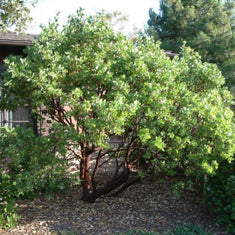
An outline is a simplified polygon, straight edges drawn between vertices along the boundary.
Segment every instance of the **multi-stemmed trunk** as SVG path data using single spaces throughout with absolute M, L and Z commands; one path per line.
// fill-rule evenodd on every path
M 132 169 L 138 160 L 140 156 L 139 151 L 131 149 L 131 143 L 124 147 L 124 144 L 115 149 L 105 151 L 100 149 L 95 153 L 87 150 L 83 144 L 81 146 L 80 171 L 80 178 L 83 191 L 82 200 L 89 202 L 95 202 L 97 198 L 108 194 L 115 195 L 121 192 L 129 186 L 140 180 L 138 174 L 132 173 Z M 102 171 L 102 167 L 104 167 L 105 163 L 110 163 L 111 159 L 114 159 L 114 166 L 113 170 L 109 172 L 110 174 L 105 177 L 110 177 L 105 180 L 105 182 L 97 182 L 97 175 Z M 91 158 L 94 165 L 90 166 Z

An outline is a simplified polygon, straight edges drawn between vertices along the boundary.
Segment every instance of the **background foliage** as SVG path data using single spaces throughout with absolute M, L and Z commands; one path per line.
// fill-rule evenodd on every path
M 234 1 L 217 1 L 213 0 L 205 1 L 201 0 L 197 1 L 181 0 L 183 1 L 165 0 L 160 0 L 160 11 L 157 15 L 151 8 L 149 14 L 148 26 L 146 30 L 147 34 L 162 42 L 162 48 L 166 50 L 170 50 L 178 53 L 185 40 L 187 45 L 199 52 L 203 60 L 212 63 L 216 63 L 222 71 L 227 80 L 227 85 L 231 86 L 235 85 L 235 36 L 234 32 L 235 28 L 235 5 Z

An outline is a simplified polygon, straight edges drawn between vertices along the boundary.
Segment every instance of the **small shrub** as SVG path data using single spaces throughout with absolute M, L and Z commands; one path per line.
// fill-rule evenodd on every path
M 15 202 L 14 200 L 13 200 L 1 205 L 1 201 L 0 204 L 0 227 L 4 227 L 6 228 L 14 226 L 18 225 L 17 224 L 17 220 L 19 219 L 19 215 L 17 215 L 16 207 Z
M 207 203 L 215 208 L 217 214 L 218 222 L 226 225 L 229 231 L 235 234 L 235 159 L 231 163 L 225 162 L 221 164 L 216 174 L 208 179 L 205 198 Z
M 65 192 L 69 187 L 71 182 L 65 170 L 65 160 L 55 157 L 59 144 L 62 149 L 62 145 L 57 138 L 53 138 L 39 137 L 34 134 L 33 130 L 29 129 L 13 128 L 2 127 L 0 130 L 0 204 L 0 227 L 8 227 L 16 224 L 17 219 L 16 210 L 14 201 L 18 199 L 34 198 L 39 192 L 51 193 L 56 192 Z
M 197 178 L 193 179 L 188 179 L 187 181 L 185 180 L 183 181 L 181 180 L 175 183 L 172 191 L 173 193 L 176 197 L 180 197 L 186 193 L 193 192 L 195 194 L 202 191 L 202 180 L 201 180 Z

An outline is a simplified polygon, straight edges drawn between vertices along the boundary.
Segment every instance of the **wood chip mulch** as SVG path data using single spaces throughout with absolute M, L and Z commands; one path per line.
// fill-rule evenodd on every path
M 154 180 L 146 179 L 130 187 L 121 194 L 116 197 L 105 197 L 92 204 L 86 203 L 80 200 L 81 196 L 81 186 L 74 187 L 68 195 L 56 195 L 52 198 L 41 196 L 33 200 L 27 200 L 18 202 L 20 208 L 19 213 L 21 218 L 17 227 L 6 230 L 0 230 L 0 235 L 29 235 L 34 234 L 43 235 L 72 234 L 72 232 L 78 232 L 75 234 L 108 235 L 119 233 L 123 233 L 130 230 L 142 231 L 165 232 L 174 228 L 175 226 L 190 223 L 204 227 L 208 232 L 214 232 L 218 235 L 228 235 L 225 229 L 221 227 L 216 223 L 215 216 L 212 212 L 202 201 L 201 197 L 197 195 L 187 194 L 183 197 L 176 197 L 172 192 L 173 186 L 177 179 L 171 178 L 163 178 Z

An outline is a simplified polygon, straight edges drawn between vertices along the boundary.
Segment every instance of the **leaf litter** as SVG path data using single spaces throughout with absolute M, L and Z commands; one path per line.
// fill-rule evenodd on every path
M 130 187 L 121 194 L 115 197 L 105 197 L 98 199 L 96 203 L 91 204 L 84 202 L 80 199 L 82 191 L 80 186 L 73 187 L 68 194 L 56 194 L 49 198 L 44 195 L 40 195 L 37 199 L 31 200 L 18 201 L 20 218 L 19 223 L 17 227 L 4 230 L 0 230 L 0 234 L 5 235 L 27 235 L 35 234 L 50 235 L 65 234 L 71 232 L 76 232 L 76 234 L 106 235 L 126 232 L 130 230 L 142 231 L 165 232 L 172 229 L 176 226 L 191 223 L 199 226 L 203 226 L 208 232 L 214 232 L 218 235 L 228 235 L 225 229 L 217 224 L 214 213 L 202 202 L 202 196 L 188 193 L 182 197 L 176 197 L 172 191 L 177 178 L 167 178 L 145 179 Z

